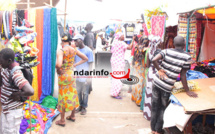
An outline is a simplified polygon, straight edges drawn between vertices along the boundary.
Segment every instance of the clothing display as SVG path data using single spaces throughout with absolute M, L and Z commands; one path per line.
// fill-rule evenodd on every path
M 160 40 L 163 40 L 165 32 L 165 28 L 166 16 L 152 16 L 151 21 L 151 34 L 155 36 L 158 36 L 162 39 Z
M 132 24 L 127 23 L 125 25 L 124 23 L 125 33 L 125 38 L 132 38 L 134 34 L 135 26 L 135 24 L 131 23 Z

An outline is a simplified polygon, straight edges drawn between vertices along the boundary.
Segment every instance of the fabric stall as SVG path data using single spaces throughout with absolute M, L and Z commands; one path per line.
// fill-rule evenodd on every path
M 0 50 L 4 48 L 8 47 L 14 50 L 15 54 L 15 61 L 19 63 L 21 66 L 27 64 L 30 66 L 33 74 L 32 86 L 34 90 L 34 94 L 31 98 L 32 102 L 27 99 L 23 108 L 24 112 L 24 118 L 21 125 L 20 133 L 25 134 L 30 133 L 30 122 L 29 103 L 32 107 L 31 112 L 31 121 L 32 125 L 31 130 L 36 133 L 42 133 L 46 134 L 48 131 L 48 129 L 51 125 L 53 118 L 57 116 L 59 112 L 56 108 L 58 101 L 52 96 L 54 91 L 54 84 L 57 76 L 55 74 L 56 54 L 58 43 L 58 36 L 57 15 L 56 8 L 39 8 L 41 9 L 18 10 L 5 11 L 0 11 Z M 21 56 L 24 60 L 19 60 Z

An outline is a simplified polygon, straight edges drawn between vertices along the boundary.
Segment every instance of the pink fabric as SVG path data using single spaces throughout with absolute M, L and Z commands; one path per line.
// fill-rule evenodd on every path
M 121 32 L 117 32 L 119 33 L 116 33 L 115 38 L 115 40 L 117 40 L 123 35 L 125 35 Z
M 209 60 L 210 58 L 214 58 L 215 56 L 214 49 L 215 51 L 215 44 L 214 46 L 215 38 L 214 39 L 215 31 L 215 24 L 209 24 L 207 25 L 206 23 L 205 28 L 205 30 L 202 43 L 201 48 L 199 59 L 198 61 Z
M 152 16 L 151 23 L 151 34 L 156 36 L 160 36 L 160 37 L 162 40 L 164 35 L 165 29 L 165 23 L 166 17 L 164 16 Z
M 143 22 L 142 26 L 144 30 L 144 35 L 148 36 L 149 35 L 146 24 L 144 23 Z
M 124 71 L 125 64 L 124 55 L 127 48 L 127 44 L 125 42 L 116 40 L 114 43 L 114 45 L 111 51 L 112 53 L 111 62 L 112 72 L 117 71 Z M 122 81 L 121 83 L 120 79 L 114 79 L 113 77 L 112 81 L 111 94 L 111 96 L 116 96 L 114 97 L 118 96 L 120 91 L 122 87 Z M 113 76 L 119 77 L 123 76 L 123 74 L 118 74 L 120 75 L 115 75 Z
M 131 51 L 131 56 L 134 56 L 135 48 L 135 47 L 137 43 L 135 40 Z

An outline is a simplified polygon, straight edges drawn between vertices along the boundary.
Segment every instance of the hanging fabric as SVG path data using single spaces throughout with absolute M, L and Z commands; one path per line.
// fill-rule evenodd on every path
M 53 95 L 54 85 L 55 75 L 55 71 L 56 57 L 56 53 L 58 42 L 58 30 L 57 19 L 56 8 L 52 8 L 51 11 L 51 54 L 52 54 L 51 56 L 52 60 L 51 58 L 52 62 L 52 76 L 51 74 L 52 78 L 52 88 L 51 88 L 52 90 L 51 95 Z
M 25 19 L 25 10 L 17 10 L 17 17 L 18 15 L 17 22 L 18 26 L 21 26 L 22 24 L 22 20 Z
M 34 90 L 34 94 L 31 99 L 33 100 L 31 101 L 37 101 L 39 100 L 38 93 L 38 79 L 37 75 L 38 77 L 37 70 L 37 66 L 32 68 L 33 69 L 33 73 L 34 77 L 33 79 L 32 86 Z M 25 14 L 29 13 L 28 19 L 31 24 L 35 26 L 31 28 L 33 31 L 36 31 L 36 10 L 30 10 Z M 33 43 L 30 44 L 32 48 L 33 47 L 37 47 L 37 45 L 36 38 Z M 36 62 L 37 62 L 37 58 L 36 60 L 33 61 Z
M 152 16 L 151 23 L 151 34 L 155 36 L 158 36 L 163 40 L 165 32 L 165 25 L 166 17 L 164 16 Z
M 189 29 L 190 27 L 189 34 L 189 49 L 191 57 L 193 61 L 196 61 L 196 45 L 197 31 L 197 27 L 196 22 L 197 24 L 196 17 L 194 16 L 190 18 L 190 22 Z
M 43 51 L 42 60 L 43 58 L 42 65 L 43 65 L 42 72 L 42 96 L 40 98 L 40 103 L 43 99 L 44 98 L 52 93 L 52 75 L 51 64 L 52 66 L 51 59 L 51 33 L 50 24 L 51 24 L 50 20 L 51 16 L 50 18 L 51 9 L 44 9 L 44 15 L 43 32 Z
M 205 60 L 209 60 L 211 58 L 215 57 L 215 52 L 214 54 L 215 46 L 214 44 L 215 40 L 214 36 L 215 34 L 215 24 L 206 24 L 203 38 L 201 48 L 199 59 L 198 61 L 200 61 L 200 62 Z
M 36 37 L 37 44 L 37 48 L 38 48 L 40 52 L 38 54 L 38 61 L 41 63 L 37 66 L 38 80 L 38 95 L 39 99 L 42 93 L 42 64 L 43 60 L 42 62 L 43 46 L 43 19 L 44 15 L 43 13 L 43 9 L 37 9 L 36 12 L 36 23 L 37 21 L 36 25 L 37 39 Z

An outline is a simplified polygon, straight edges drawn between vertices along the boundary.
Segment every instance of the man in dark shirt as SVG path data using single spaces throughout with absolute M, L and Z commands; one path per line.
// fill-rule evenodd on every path
M 91 31 L 93 27 L 94 26 L 90 23 L 88 23 L 85 28 L 85 29 L 87 32 L 87 33 L 84 39 L 84 44 L 90 48 L 91 48 L 92 51 L 93 49 L 93 47 L 94 43 L 93 45 L 94 41 L 94 35 Z

